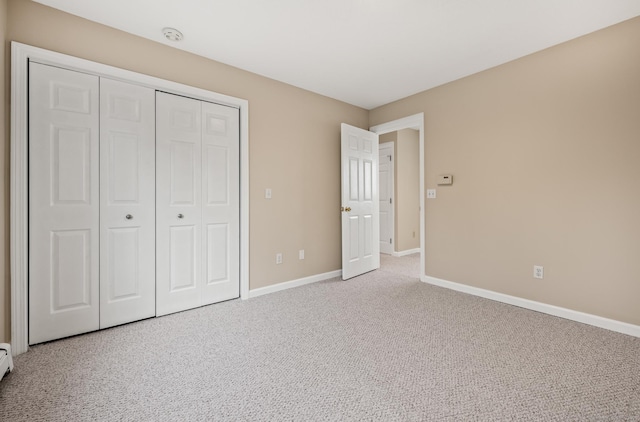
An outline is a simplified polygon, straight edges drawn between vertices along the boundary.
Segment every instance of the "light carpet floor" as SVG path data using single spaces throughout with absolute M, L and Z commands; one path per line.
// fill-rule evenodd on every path
M 0 383 L 0 421 L 454 421 L 640 421 L 640 339 L 421 283 L 417 278 L 417 256 L 384 259 L 382 269 L 347 281 L 329 280 L 244 301 L 236 300 L 37 346 L 15 359 L 15 370 Z

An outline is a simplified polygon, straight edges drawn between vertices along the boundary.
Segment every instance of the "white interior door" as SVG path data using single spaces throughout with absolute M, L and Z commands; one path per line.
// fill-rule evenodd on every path
M 341 158 L 342 238 L 342 278 L 347 279 L 371 271 L 380 267 L 380 257 L 378 181 L 378 134 L 342 123 L 341 128 Z
M 202 248 L 201 147 L 202 143 L 201 102 L 197 100 L 169 94 L 157 92 L 156 97 L 156 237 L 156 312 L 158 316 L 196 307 L 201 305 L 202 289 Z
M 203 271 L 204 281 L 202 295 L 202 304 L 208 304 L 239 297 L 239 180 L 239 109 L 206 102 L 202 102 L 202 213 L 204 233 L 202 237 Z
M 33 344 L 99 329 L 99 77 L 31 62 L 29 69 L 29 309 L 29 343 Z
M 391 254 L 394 252 L 394 206 L 393 202 L 394 194 L 394 163 L 393 159 L 394 151 L 394 145 L 391 141 L 387 143 L 380 144 L 379 149 L 379 205 L 380 227 L 380 253 Z
M 100 225 L 100 329 L 149 317 L 155 316 L 155 90 L 122 82 L 100 78 L 100 184 L 101 188 Z

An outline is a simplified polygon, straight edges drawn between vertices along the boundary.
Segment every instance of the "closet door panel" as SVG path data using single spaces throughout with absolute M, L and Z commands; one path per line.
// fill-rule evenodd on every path
M 33 344 L 99 329 L 99 87 L 98 77 L 31 62 L 29 68 L 29 317 L 29 343 Z
M 141 231 L 139 227 L 113 228 L 106 229 L 106 242 L 103 242 L 106 259 L 102 263 L 104 272 L 107 276 L 101 280 L 101 300 L 104 304 L 101 308 L 101 328 L 108 324 L 110 308 L 114 309 L 119 302 L 130 303 L 136 299 L 142 299 L 140 273 Z M 127 317 L 123 322 L 129 322 Z M 151 308 L 155 312 L 155 305 Z M 152 295 L 153 303 L 155 299 Z
M 203 144 L 202 162 L 203 204 L 203 222 L 205 229 L 203 252 L 204 274 L 206 278 L 203 288 L 203 305 L 239 297 L 239 126 L 239 110 L 229 107 L 211 103 L 203 102 L 202 140 Z
M 100 124 L 100 171 L 101 197 L 100 218 L 101 224 L 100 329 L 124 323 L 155 316 L 155 90 L 113 80 L 102 78 L 100 82 L 101 93 Z
M 156 206 L 157 212 L 157 305 L 156 314 L 163 315 L 200 306 L 202 291 L 202 224 L 201 151 L 202 147 L 201 134 L 201 101 L 159 92 L 156 95 L 157 131 L 156 145 L 157 163 L 157 176 L 156 180 L 157 198 Z
M 169 242 L 170 254 L 170 292 L 173 293 L 188 289 L 197 289 L 198 273 L 196 264 L 198 263 L 196 253 L 199 248 L 196 243 L 198 238 L 197 229 L 197 225 L 186 225 L 178 226 L 174 225 L 170 230 L 170 238 Z
M 52 267 L 51 288 L 51 308 L 54 313 L 67 310 L 79 310 L 91 306 L 91 270 L 92 265 L 91 260 L 90 230 L 61 230 L 51 232 L 51 263 Z

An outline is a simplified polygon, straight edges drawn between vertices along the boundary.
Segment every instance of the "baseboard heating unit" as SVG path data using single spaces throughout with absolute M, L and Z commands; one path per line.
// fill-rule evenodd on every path
M 6 343 L 0 343 L 0 380 L 9 372 L 13 370 L 13 365 L 10 345 Z

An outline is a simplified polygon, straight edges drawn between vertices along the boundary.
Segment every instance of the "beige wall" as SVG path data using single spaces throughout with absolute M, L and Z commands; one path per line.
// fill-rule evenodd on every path
M 439 188 L 436 199 L 425 201 L 426 272 L 430 276 L 640 325 L 640 49 L 640 17 L 617 25 L 489 70 L 372 110 L 369 124 L 374 125 L 421 112 L 425 112 L 425 182 L 427 188 L 436 188 L 436 175 L 452 173 L 455 183 L 447 189 Z M 545 280 L 532 279 L 533 264 L 545 266 Z
M 395 132 L 390 132 L 379 136 L 379 144 L 391 142 L 395 144 L 395 143 L 397 139 L 397 131 L 393 131 Z
M 405 129 L 397 132 L 395 160 L 395 200 L 396 239 L 395 249 L 399 252 L 420 248 L 419 223 L 420 223 L 419 200 L 419 132 L 412 129 Z
M 249 101 L 250 127 L 250 289 L 340 269 L 341 264 L 340 244 L 340 122 L 367 128 L 368 111 L 188 53 L 184 52 L 24 0 L 9 0 L 7 38 L 16 41 L 245 99 Z M 2 208 L 2 227 L 7 228 L 8 205 L 5 197 Z M 0 314 L 0 326 L 5 327 L 10 314 L 8 306 Z M 8 164 L 6 159 L 2 162 L 3 186 L 7 185 Z M 284 264 L 276 266 L 274 255 L 278 252 L 284 253 Z M 267 186 L 273 190 L 273 200 L 264 200 L 264 190 Z M 4 233 L 2 245 L 3 251 L 8 248 L 8 234 Z M 305 248 L 305 260 L 298 261 L 298 250 Z M 6 276 L 1 290 L 6 291 L 8 280 Z M 8 340 L 8 331 L 0 339 Z
M 6 32 L 7 20 L 7 0 L 0 0 L 0 79 L 3 83 L 0 83 L 0 169 L 1 173 L 0 180 L 0 239 L 4 240 L 0 242 L 0 342 L 7 342 L 10 337 L 10 321 L 9 317 L 10 295 L 10 275 L 8 242 L 9 232 L 8 206 L 9 202 L 9 142 L 8 115 L 10 94 L 9 85 L 8 71 L 10 49 L 7 40 Z

